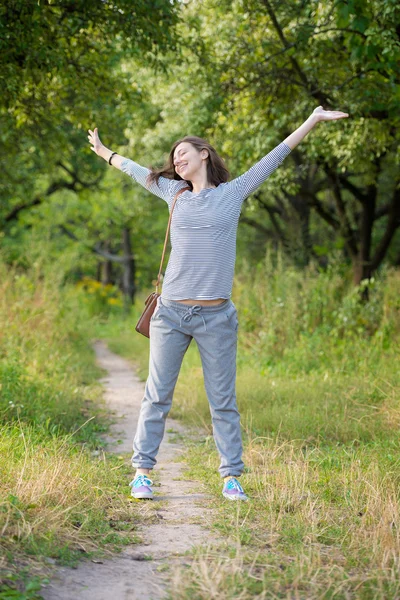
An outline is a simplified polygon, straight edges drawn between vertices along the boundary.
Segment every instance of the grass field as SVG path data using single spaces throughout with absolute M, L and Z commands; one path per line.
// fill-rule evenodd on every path
M 174 573 L 172 599 L 352 598 L 400 598 L 399 558 L 400 400 L 399 346 L 400 332 L 400 273 L 386 270 L 370 286 L 367 305 L 350 285 L 347 272 L 340 267 L 321 274 L 311 267 L 302 273 L 269 256 L 255 272 L 243 263 L 235 280 L 233 296 L 239 315 L 237 397 L 242 419 L 246 470 L 241 480 L 252 502 L 232 506 L 221 499 L 221 485 L 199 355 L 194 341 L 186 354 L 177 386 L 171 415 L 193 425 L 201 425 L 206 433 L 201 443 L 186 445 L 187 476 L 203 482 L 211 494 L 215 530 L 227 537 L 226 549 L 216 555 L 198 550 L 191 565 Z M 90 339 L 105 338 L 111 349 L 134 360 L 143 379 L 147 378 L 148 340 L 133 330 L 146 296 L 139 297 L 130 317 L 124 317 L 117 292 L 89 280 L 77 287 L 54 282 L 55 278 L 38 270 L 23 273 L 1 267 L 0 439 L 2 556 L 0 598 L 39 598 L 40 580 L 54 561 L 72 565 L 80 557 L 120 548 L 128 541 L 135 541 L 135 527 L 141 516 L 125 496 L 130 471 L 123 460 L 104 454 L 101 436 L 107 427 Z
M 399 521 L 400 459 L 400 382 L 399 361 L 400 317 L 400 274 L 394 271 L 384 273 L 370 285 L 368 305 L 364 303 L 348 281 L 346 271 L 339 269 L 320 274 L 311 268 L 302 274 L 281 263 L 272 265 L 269 257 L 256 275 L 244 265 L 235 281 L 233 298 L 238 309 L 239 331 L 237 394 L 243 427 L 246 471 L 241 480 L 252 502 L 233 507 L 222 500 L 217 455 L 214 445 L 199 355 L 194 341 L 185 356 L 176 391 L 171 415 L 204 427 L 208 433 L 203 442 L 187 449 L 188 478 L 201 480 L 214 495 L 210 505 L 217 507 L 214 527 L 230 540 L 225 552 L 217 555 L 198 551 L 192 566 L 175 573 L 172 599 L 284 598 L 331 599 L 375 599 L 400 597 L 400 544 Z M 138 311 L 125 325 L 119 319 L 111 320 L 101 330 L 113 349 L 135 360 L 144 379 L 147 373 L 148 341 L 133 330 Z
M 93 353 L 90 347 L 91 323 L 80 306 L 76 294 L 54 287 L 54 277 L 44 280 L 40 272 L 23 273 L 6 269 L 0 264 L 0 515 L 1 547 L 0 570 L 0 598 L 36 599 L 41 582 L 54 563 L 73 564 L 83 556 L 94 556 L 134 541 L 136 524 L 139 519 L 136 508 L 127 502 L 127 484 L 130 473 L 124 461 L 104 453 L 101 435 L 108 428 L 108 419 L 102 405 L 102 391 L 97 381 L 102 372 L 95 366 Z

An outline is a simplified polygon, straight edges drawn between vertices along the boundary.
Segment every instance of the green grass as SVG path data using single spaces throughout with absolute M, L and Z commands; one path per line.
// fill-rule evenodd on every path
M 7 269 L 0 264 L 0 525 L 1 536 L 0 598 L 38 598 L 40 582 L 50 572 L 50 562 L 73 565 L 84 556 L 95 556 L 120 549 L 126 544 L 137 541 L 136 524 L 143 519 L 137 506 L 128 501 L 127 486 L 131 472 L 127 459 L 105 454 L 101 434 L 107 431 L 109 423 L 102 399 L 102 390 L 97 378 L 104 373 L 95 366 L 94 353 L 90 346 L 94 318 L 90 318 L 80 296 L 71 288 L 63 288 L 54 284 L 55 278 L 44 279 L 39 270 L 22 273 L 15 269 Z
M 369 599 L 395 598 L 400 595 L 399 561 L 400 551 L 399 517 L 400 377 L 398 366 L 400 330 L 400 277 L 398 271 L 384 271 L 370 286 L 370 303 L 363 303 L 359 290 L 352 289 L 347 271 L 340 266 L 321 274 L 312 266 L 301 272 L 269 256 L 255 271 L 240 263 L 233 294 L 239 317 L 237 396 L 242 419 L 246 469 L 242 482 L 252 499 L 249 504 L 233 505 L 224 503 L 199 355 L 194 341 L 185 356 L 170 415 L 205 429 L 204 438 L 186 448 L 187 476 L 202 482 L 210 489 L 215 530 L 230 543 L 216 553 L 199 548 L 190 563 L 173 574 L 172 599 L 283 598 Z M 52 285 L 34 274 L 3 273 L 2 278 L 0 388 L 2 458 L 0 464 L 2 478 L 0 524 L 4 529 L 5 580 L 0 595 L 32 584 L 31 598 L 36 594 L 34 581 L 30 576 L 30 563 L 48 557 L 71 564 L 81 553 L 101 552 L 103 547 L 117 548 L 134 537 L 135 523 L 144 518 L 137 505 L 127 504 L 124 489 L 129 476 L 125 460 L 103 455 L 100 435 L 107 426 L 89 338 L 105 338 L 111 349 L 133 360 L 143 380 L 147 377 L 149 341 L 134 330 L 146 296 L 139 297 L 130 317 L 123 317 L 118 307 L 109 307 L 100 287 L 93 305 L 87 291 Z M 16 558 L 27 583 L 17 578 Z
M 389 444 L 371 444 L 310 447 L 274 438 L 248 438 L 245 453 L 246 471 L 241 480 L 252 501 L 248 503 L 232 504 L 221 501 L 221 481 L 216 473 L 218 458 L 213 447 L 213 442 L 210 438 L 203 443 L 189 447 L 186 458 L 189 468 L 187 478 L 207 481 L 212 497 L 209 505 L 215 507 L 214 526 L 216 531 L 231 540 L 230 546 L 213 558 L 204 553 L 197 553 L 191 568 L 175 577 L 174 598 L 244 598 L 258 597 L 263 598 L 396 598 L 400 590 L 399 567 L 399 534 L 398 530 L 400 466 L 399 449 Z
M 187 447 L 188 478 L 202 481 L 212 494 L 215 530 L 231 542 L 224 551 L 198 550 L 190 567 L 183 567 L 174 574 L 171 599 L 279 598 L 336 599 L 366 599 L 397 598 L 400 594 L 399 559 L 400 553 L 399 514 L 400 464 L 400 373 L 398 367 L 400 331 L 400 274 L 395 271 L 383 272 L 370 286 L 370 302 L 365 305 L 358 290 L 352 288 L 349 275 L 341 266 L 322 274 L 312 267 L 300 272 L 268 256 L 255 272 L 243 263 L 235 280 L 233 297 L 239 316 L 237 395 L 243 426 L 246 471 L 241 481 L 252 499 L 251 503 L 233 506 L 222 501 L 221 481 L 217 471 L 219 459 L 215 449 L 199 354 L 194 341 L 185 356 L 175 392 L 171 415 L 206 429 L 203 440 Z M 148 341 L 133 330 L 142 305 L 139 299 L 130 320 L 111 320 L 97 332 L 110 340 L 114 349 L 135 361 L 144 380 L 147 374 Z
M 3 498 L 0 519 L 4 537 L 2 543 L 3 552 L 11 559 L 16 549 L 26 557 L 31 556 L 52 557 L 63 563 L 73 564 L 82 553 L 91 554 L 107 543 L 124 544 L 123 536 L 114 533 L 125 529 L 124 521 L 130 521 L 130 531 L 135 529 L 135 516 L 126 504 L 125 478 L 127 474 L 126 466 L 119 457 L 101 455 L 95 459 L 83 448 L 78 445 L 71 445 L 69 437 L 60 435 L 49 437 L 37 432 L 33 427 L 9 425 L 0 429 L 0 447 L 3 458 L 1 467 Z

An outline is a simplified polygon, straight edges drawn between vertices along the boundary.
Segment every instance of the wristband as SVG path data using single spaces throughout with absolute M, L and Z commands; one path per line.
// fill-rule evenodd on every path
M 109 165 L 113 164 L 111 162 L 112 158 L 116 153 L 117 155 L 117 152 L 113 152 L 110 157 L 108 161 Z

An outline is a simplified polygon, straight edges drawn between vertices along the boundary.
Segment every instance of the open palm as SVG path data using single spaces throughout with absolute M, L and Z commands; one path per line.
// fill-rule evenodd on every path
M 91 145 L 91 150 L 95 152 L 95 153 L 99 155 L 99 153 L 104 147 L 104 146 L 100 140 L 98 133 L 98 129 L 96 127 L 93 132 L 92 130 L 88 130 L 89 134 L 88 136 L 89 142 L 92 146 Z
M 318 106 L 313 112 L 312 114 L 317 116 L 318 120 L 323 121 L 338 120 L 336 119 L 344 118 L 349 116 L 349 114 L 341 111 L 332 111 L 324 110 L 322 106 Z

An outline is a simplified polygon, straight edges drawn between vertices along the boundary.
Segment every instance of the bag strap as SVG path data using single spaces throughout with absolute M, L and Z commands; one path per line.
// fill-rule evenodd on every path
M 161 274 L 164 257 L 166 249 L 172 216 L 173 211 L 175 206 L 175 204 L 180 194 L 185 191 L 190 190 L 190 187 L 185 187 L 187 188 L 182 188 L 175 194 L 174 199 L 170 213 L 167 228 L 164 244 L 160 267 L 157 280 L 156 287 L 156 293 L 158 294 L 159 283 Z

